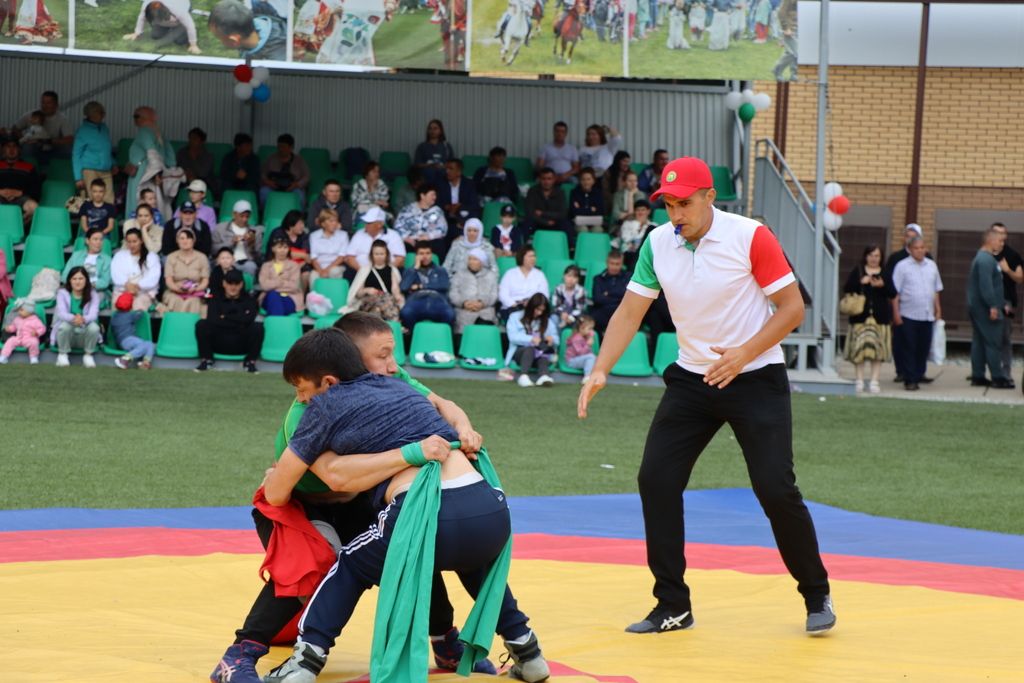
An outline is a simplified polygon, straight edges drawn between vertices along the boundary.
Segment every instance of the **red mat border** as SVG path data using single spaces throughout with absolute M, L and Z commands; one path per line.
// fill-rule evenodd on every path
M 149 555 L 166 556 L 201 556 L 215 553 L 258 554 L 263 550 L 253 531 L 146 527 L 7 532 L 0 532 L 0 563 L 126 558 Z M 946 591 L 1024 600 L 1024 571 L 918 561 L 825 554 L 824 559 L 832 578 L 889 585 L 917 586 Z M 643 540 L 536 534 L 516 534 L 513 548 L 515 558 L 640 566 L 645 565 L 645 549 Z M 689 543 L 687 547 L 688 566 L 695 569 L 732 570 L 752 574 L 785 574 L 786 570 L 776 550 L 758 547 Z

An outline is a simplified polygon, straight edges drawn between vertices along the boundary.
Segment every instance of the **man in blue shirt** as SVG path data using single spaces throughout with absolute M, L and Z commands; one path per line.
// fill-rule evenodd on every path
M 326 654 L 351 615 L 362 593 L 380 582 L 389 543 L 407 491 L 420 470 L 404 447 L 427 440 L 418 462 L 440 461 L 442 488 L 435 549 L 435 570 L 454 570 L 474 599 L 480 590 L 488 570 L 503 549 L 511 532 L 507 503 L 501 491 L 490 487 L 460 450 L 447 451 L 444 443 L 458 437 L 423 395 L 401 381 L 368 373 L 354 344 L 341 332 L 330 329 L 312 331 L 297 341 L 286 357 L 282 374 L 295 386 L 297 398 L 309 404 L 285 452 L 264 481 L 266 500 L 273 505 L 285 505 L 299 479 L 310 470 L 337 492 L 373 491 L 373 504 L 380 512 L 377 523 L 342 549 L 338 561 L 315 592 L 299 625 L 302 634 L 292 657 L 264 679 L 273 683 L 305 683 L 313 681 L 326 663 Z M 496 630 L 502 636 L 514 662 L 511 676 L 536 683 L 550 676 L 536 638 L 506 586 Z

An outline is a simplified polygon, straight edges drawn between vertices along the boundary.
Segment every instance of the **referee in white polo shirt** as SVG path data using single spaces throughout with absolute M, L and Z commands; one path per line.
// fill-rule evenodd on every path
M 578 399 L 578 416 L 586 418 L 588 403 L 605 385 L 607 375 L 634 336 L 651 304 L 663 289 L 679 337 L 679 358 L 664 373 L 666 390 L 650 426 L 638 479 L 645 526 L 648 564 L 655 578 L 654 593 L 657 603 L 649 615 L 625 630 L 636 633 L 654 633 L 690 628 L 694 624 L 689 589 L 685 582 L 683 494 L 697 458 L 723 424 L 729 423 L 742 450 L 754 492 L 769 519 L 782 559 L 797 583 L 807 610 L 806 631 L 813 635 L 825 633 L 835 625 L 827 573 L 821 559 L 813 523 L 796 483 L 793 467 L 790 392 L 780 341 L 802 322 L 804 306 L 796 281 L 775 235 L 754 220 L 715 209 L 712 175 L 703 160 L 684 157 L 669 163 L 662 172 L 661 187 L 651 198 L 663 197 L 671 221 L 654 229 L 642 246 L 635 271 L 625 297 L 612 318 L 594 368 Z

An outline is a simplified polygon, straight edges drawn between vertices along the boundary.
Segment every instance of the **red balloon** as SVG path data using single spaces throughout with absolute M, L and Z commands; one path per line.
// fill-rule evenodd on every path
M 828 207 L 832 212 L 838 215 L 843 215 L 849 211 L 851 204 L 848 198 L 843 195 L 838 195 L 831 200 Z
M 245 64 L 240 64 L 233 68 L 233 74 L 237 81 L 244 83 L 248 83 L 253 78 L 253 69 L 249 66 Z

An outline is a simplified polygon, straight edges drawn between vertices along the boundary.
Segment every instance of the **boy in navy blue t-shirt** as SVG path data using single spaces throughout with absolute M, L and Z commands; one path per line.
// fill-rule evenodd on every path
M 79 214 L 79 218 L 82 235 L 95 228 L 103 230 L 104 236 L 109 239 L 116 224 L 116 208 L 111 204 L 104 201 L 106 190 L 106 184 L 104 180 L 97 178 L 90 183 L 90 200 L 82 205 Z

